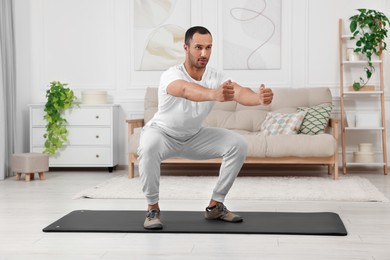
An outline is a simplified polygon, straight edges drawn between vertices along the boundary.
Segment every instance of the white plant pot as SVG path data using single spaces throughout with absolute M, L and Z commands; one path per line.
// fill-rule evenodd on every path
M 357 53 L 353 51 L 355 50 L 352 48 L 348 48 L 346 51 L 346 57 L 347 61 L 359 61 L 361 60 L 361 56 Z
M 83 104 L 106 104 L 107 102 L 107 92 L 105 91 L 87 90 L 89 91 L 82 91 L 81 95 Z

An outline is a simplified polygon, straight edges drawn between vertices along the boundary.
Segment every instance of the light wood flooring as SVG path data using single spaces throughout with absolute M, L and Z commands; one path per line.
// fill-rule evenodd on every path
M 290 211 L 294 212 L 329 211 L 338 213 L 344 222 L 349 233 L 346 237 L 318 236 L 262 235 L 172 234 L 93 233 L 44 233 L 41 229 L 73 210 L 84 209 L 145 210 L 146 206 L 144 200 L 128 199 L 71 199 L 78 192 L 120 174 L 128 174 L 123 170 L 117 170 L 111 173 L 101 170 L 71 171 L 67 170 L 57 171 L 47 172 L 45 181 L 35 180 L 30 182 L 16 181 L 15 177 L 0 181 L 0 260 L 17 259 L 25 260 L 38 259 L 58 260 L 63 259 L 186 259 L 261 259 L 338 260 L 390 260 L 390 203 L 330 202 L 266 201 L 253 200 L 249 201 L 229 200 L 225 202 L 228 208 L 235 211 Z M 203 210 L 208 201 L 198 200 L 179 200 L 160 201 L 162 210 Z M 367 178 L 390 199 L 390 176 L 385 176 L 381 173 L 368 171 L 352 173 Z M 320 174 L 326 176 L 326 172 Z

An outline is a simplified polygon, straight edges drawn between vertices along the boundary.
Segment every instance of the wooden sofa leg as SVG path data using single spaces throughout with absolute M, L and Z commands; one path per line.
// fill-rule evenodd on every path
M 333 164 L 328 164 L 328 175 L 332 175 Z
M 29 182 L 31 179 L 31 173 L 25 173 L 25 181 Z
M 135 156 L 133 154 L 129 154 L 128 161 L 128 177 L 129 179 L 134 178 L 134 168 Z
M 39 179 L 41 180 L 45 180 L 45 176 L 44 172 L 39 172 L 38 175 L 39 175 Z
M 134 163 L 129 163 L 128 170 L 128 177 L 129 179 L 134 178 Z
M 332 176 L 334 180 L 337 180 L 338 178 L 338 165 L 336 161 L 334 164 L 328 164 L 328 175 L 334 175 Z

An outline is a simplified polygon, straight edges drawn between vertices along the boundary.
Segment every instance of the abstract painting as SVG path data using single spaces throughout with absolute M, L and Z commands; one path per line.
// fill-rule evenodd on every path
M 182 63 L 185 58 L 185 53 L 183 48 L 185 31 L 190 25 L 191 19 L 191 0 L 134 0 L 134 22 L 134 32 L 133 36 L 134 50 L 134 63 L 135 70 L 142 71 L 165 70 L 174 65 Z
M 280 69 L 281 65 L 281 0 L 224 0 L 222 8 L 223 16 L 223 68 L 227 70 L 252 70 L 275 69 Z

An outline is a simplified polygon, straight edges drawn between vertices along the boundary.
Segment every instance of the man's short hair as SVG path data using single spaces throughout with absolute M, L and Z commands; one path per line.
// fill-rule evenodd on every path
M 203 34 L 209 34 L 211 37 L 211 35 L 210 31 L 206 28 L 201 26 L 195 26 L 190 28 L 186 31 L 185 38 L 185 44 L 188 45 L 192 39 L 194 34 L 196 33 Z

